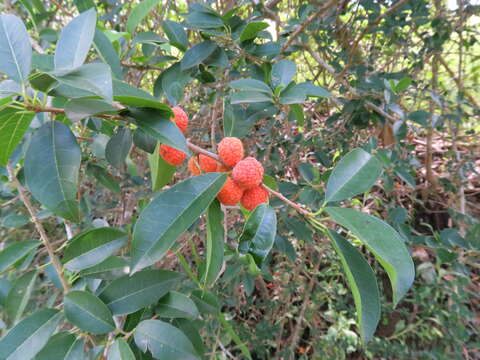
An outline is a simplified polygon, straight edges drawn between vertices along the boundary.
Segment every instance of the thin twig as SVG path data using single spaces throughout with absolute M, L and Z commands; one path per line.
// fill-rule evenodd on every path
M 20 198 L 27 209 L 30 215 L 31 219 L 35 226 L 47 251 L 51 261 L 55 268 L 59 276 L 61 282 L 64 289 L 64 292 L 68 292 L 69 288 L 68 282 L 66 280 L 63 273 L 63 269 L 60 263 L 56 257 L 52 245 L 40 220 L 36 217 L 36 213 L 28 197 L 26 189 L 22 186 L 17 178 L 14 173 L 14 170 L 10 164 L 8 164 L 7 169 L 9 177 L 10 182 L 15 185 L 19 193 Z

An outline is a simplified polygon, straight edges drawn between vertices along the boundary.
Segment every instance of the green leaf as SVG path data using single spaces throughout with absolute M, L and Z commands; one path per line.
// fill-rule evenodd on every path
M 116 193 L 120 193 L 121 189 L 116 179 L 102 167 L 94 164 L 89 163 L 86 170 L 87 174 L 94 176 L 99 182 L 107 188 Z
M 41 243 L 35 240 L 27 240 L 20 242 L 16 242 L 4 248 L 0 253 L 0 272 L 7 270 L 11 266 L 24 257 L 33 250 L 37 248 Z
M 289 60 L 282 60 L 275 63 L 272 67 L 271 77 L 272 85 L 275 89 L 279 86 L 286 87 L 292 80 L 296 72 L 296 64 Z
M 74 291 L 70 291 L 64 298 L 64 309 L 67 320 L 81 329 L 94 334 L 104 334 L 115 330 L 115 326 L 111 312 L 107 306 L 97 297 L 89 292 L 76 290 Z
M 234 93 L 231 97 L 231 104 L 251 103 L 266 102 L 273 102 L 272 97 L 269 95 L 263 92 L 259 92 L 248 90 L 250 91 L 241 91 Z
M 10 14 L 0 14 L 0 71 L 4 73 L 18 83 L 25 83 L 30 72 L 32 56 L 32 50 L 30 42 L 30 38 L 24 25 L 21 19 L 14 15 Z
M 173 116 L 172 111 L 168 105 L 161 103 L 154 97 L 142 90 L 136 88 L 126 83 L 116 79 L 113 79 L 113 88 L 114 100 L 120 102 L 125 105 L 139 107 L 152 108 L 157 109 L 165 113 L 169 117 Z
M 129 270 L 128 264 L 126 260 L 122 258 L 114 256 L 111 256 L 106 259 L 100 263 L 96 265 L 83 270 L 79 272 L 79 276 L 98 279 L 102 279 L 111 280 L 127 274 Z
M 220 311 L 220 306 L 218 298 L 210 291 L 206 290 L 198 289 L 192 292 L 191 296 L 192 300 L 196 303 L 197 307 L 202 314 L 216 314 Z
M 413 80 L 409 77 L 404 77 L 397 83 L 395 87 L 395 91 L 396 93 L 401 92 L 405 90 L 411 85 L 412 81 Z
M 114 75 L 117 79 L 123 79 L 123 71 L 118 54 L 110 41 L 106 35 L 102 31 L 97 28 L 95 31 L 93 42 L 96 50 L 104 62 L 109 65 Z
M 121 170 L 130 151 L 132 144 L 132 137 L 131 132 L 129 128 L 123 127 L 118 130 L 116 134 L 111 137 L 106 146 L 105 151 L 106 158 L 109 163 L 118 169 Z
M 196 319 L 199 315 L 198 309 L 195 304 L 190 298 L 183 294 L 175 291 L 171 291 L 160 299 L 157 306 L 155 311 L 160 317 L 167 318 L 185 318 Z
M 319 86 L 314 85 L 310 82 L 305 82 L 298 84 L 298 87 L 304 92 L 306 96 L 313 97 L 318 97 L 327 98 L 331 97 L 331 94 L 325 89 Z
M 110 114 L 118 112 L 118 109 L 116 108 L 108 102 L 100 99 L 84 98 L 77 98 L 68 100 L 64 107 L 66 115 L 71 121 L 78 121 L 88 117 L 100 114 Z
M 206 285 L 212 285 L 216 281 L 220 274 L 224 261 L 224 238 L 223 215 L 220 204 L 218 200 L 214 200 L 208 208 L 206 219 L 207 223 L 207 235 L 205 249 L 205 254 L 206 258 L 204 262 L 204 269 L 202 275 L 202 282 Z
M 64 252 L 63 262 L 65 267 L 71 271 L 79 271 L 91 267 L 100 263 L 122 247 L 126 243 L 128 236 L 125 232 L 119 229 L 110 227 L 102 227 L 83 232 L 77 235 L 69 241 L 68 245 Z
M 78 204 L 76 198 L 81 157 L 81 151 L 73 134 L 67 126 L 57 121 L 51 121 L 44 124 L 33 136 L 25 157 L 25 178 L 27 186 L 35 198 L 44 206 L 55 214 L 71 221 L 78 221 L 80 217 Z
M 210 204 L 226 181 L 226 175 L 218 173 L 208 173 L 208 174 L 192 177 L 159 194 L 141 213 L 135 225 L 132 244 L 132 272 L 135 272 L 160 260 L 173 245 L 178 237 L 191 226 Z
M 135 356 L 130 347 L 126 341 L 120 338 L 117 338 L 111 346 L 108 352 L 107 356 L 107 360 L 135 360 Z
M 148 14 L 159 2 L 159 0 L 145 0 L 136 5 L 130 13 L 127 20 L 126 28 L 129 33 L 133 33 L 138 25 Z
M 140 129 L 136 129 L 134 132 L 133 137 L 133 143 L 139 148 L 150 154 L 153 154 L 157 146 L 157 140 L 150 136 Z
M 145 32 L 139 32 L 135 37 L 132 44 L 146 44 L 159 45 L 165 43 L 167 43 L 167 40 L 156 33 L 151 31 L 147 31 Z
M 189 69 L 200 64 L 206 59 L 214 52 L 217 47 L 216 43 L 210 40 L 203 41 L 205 42 L 197 44 L 191 48 L 186 51 L 180 63 L 182 71 Z
M 51 76 L 61 84 L 59 87 L 55 88 L 55 92 L 61 90 L 64 85 L 63 90 L 66 90 L 64 87 L 83 90 L 72 94 L 61 94 L 66 97 L 98 96 L 102 97 L 111 102 L 113 96 L 111 71 L 109 66 L 103 63 L 88 63 L 72 70 L 59 70 L 49 73 L 49 76 Z
M 176 272 L 163 270 L 145 270 L 137 273 L 130 276 L 128 275 L 113 281 L 99 294 L 100 299 L 106 303 L 114 315 L 120 315 L 132 313 L 144 307 L 157 302 L 159 298 L 163 296 L 175 286 L 184 276 Z
M 240 35 L 240 42 L 253 39 L 256 37 L 259 32 L 265 29 L 269 26 L 268 23 L 262 22 L 250 22 L 245 26 Z
M 22 139 L 30 124 L 35 115 L 33 112 L 21 111 L 8 107 L 0 110 L 0 142 L 2 145 L 0 148 L 0 165 L 6 165 L 11 155 Z
M 298 85 L 292 83 L 292 84 L 283 90 L 280 95 L 279 103 L 284 105 L 289 104 L 300 104 L 305 102 L 306 100 L 306 95 L 302 88 Z
M 5 278 L 0 278 L 0 305 L 3 306 L 5 305 L 6 299 L 11 288 L 11 284 L 10 281 Z
M 225 26 L 221 18 L 211 13 L 195 11 L 189 14 L 186 19 L 186 24 L 188 28 L 195 29 L 212 29 L 219 28 Z
M 14 281 L 6 299 L 6 312 L 13 324 L 17 323 L 21 317 L 27 305 L 31 295 L 37 275 L 36 270 L 32 270 L 24 274 L 18 278 Z
M 54 332 L 61 317 L 61 313 L 57 310 L 51 309 L 44 309 L 34 313 L 21 321 L 4 336 L 0 341 L 0 359 L 11 360 L 21 360 L 32 359 L 45 345 L 53 332 Z
M 148 159 L 150 168 L 152 191 L 157 191 L 161 189 L 171 181 L 176 170 L 176 166 L 171 165 L 166 162 L 160 155 L 159 150 L 159 146 L 158 144 L 153 153 L 148 155 Z
M 186 72 L 181 71 L 180 63 L 176 63 L 161 73 L 155 82 L 154 87 L 154 92 L 155 96 L 160 97 L 164 93 L 168 101 L 173 105 L 175 105 L 183 99 L 185 92 L 184 90 L 186 85 L 192 80 L 191 76 Z
M 413 283 L 415 274 L 413 261 L 400 235 L 389 225 L 383 221 L 375 217 L 347 208 L 327 207 L 326 210 L 333 220 L 350 230 L 353 234 L 359 238 L 375 256 L 380 263 L 384 268 L 389 276 L 393 291 L 393 302 L 395 306 L 409 289 Z
M 35 360 L 62 360 L 69 359 L 74 360 L 74 358 L 70 355 L 75 353 L 76 341 L 75 337 L 73 334 L 66 332 L 61 332 L 52 336 L 48 342 L 43 349 L 39 352 L 35 358 Z
M 170 121 L 165 112 L 155 109 L 150 109 L 146 108 L 142 109 L 134 108 L 129 108 L 129 115 L 134 118 L 140 129 L 150 136 L 164 144 L 168 145 L 186 153 L 189 154 L 189 151 L 187 147 L 185 137 L 174 122 Z
M 381 174 L 382 168 L 380 161 L 374 156 L 357 147 L 345 155 L 338 163 L 330 175 L 327 183 L 325 195 L 325 200 L 329 202 L 343 200 L 365 192 L 369 190 Z
M 73 69 L 82 65 L 86 58 L 94 37 L 97 18 L 95 9 L 91 8 L 75 18 L 62 30 L 56 47 L 54 61 L 55 65 L 55 69 Z
M 272 91 L 269 86 L 262 81 L 256 80 L 257 79 L 245 78 L 247 79 L 243 79 L 235 80 L 229 83 L 229 87 L 240 90 L 258 92 L 262 92 L 267 94 L 271 96 L 273 94 Z
M 224 314 L 223 313 L 219 313 L 218 315 L 218 319 L 229 335 L 235 343 L 239 348 L 243 354 L 247 359 L 252 359 L 251 353 L 250 352 L 248 348 L 235 331 L 233 327 L 226 319 Z
M 305 122 L 305 117 L 302 106 L 301 106 L 297 104 L 292 104 L 290 107 L 291 113 L 295 118 L 298 125 L 298 126 L 303 127 Z
M 380 317 L 380 298 L 379 291 L 376 279 L 372 269 L 361 253 L 344 238 L 334 231 L 329 230 L 328 234 L 341 261 L 348 283 L 353 294 L 361 335 L 364 342 L 370 341 L 377 327 Z
M 163 29 L 171 44 L 177 48 L 182 51 L 186 51 L 188 44 L 188 38 L 186 33 L 182 25 L 176 22 L 169 20 L 164 20 L 162 25 Z
M 275 240 L 277 223 L 276 214 L 272 207 L 266 204 L 259 204 L 249 216 L 239 240 L 239 252 L 245 254 L 251 254 L 255 260 L 256 264 L 260 266 L 267 256 L 273 246 Z
M 199 358 L 190 340 L 177 328 L 169 324 L 159 320 L 143 320 L 137 327 L 134 333 L 135 344 L 144 352 L 150 351 L 155 358 L 160 359 L 169 359 L 188 360 L 199 359 Z

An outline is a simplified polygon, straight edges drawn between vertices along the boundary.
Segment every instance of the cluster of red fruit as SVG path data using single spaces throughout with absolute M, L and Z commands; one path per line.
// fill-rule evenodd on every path
M 218 194 L 217 197 L 223 205 L 232 206 L 240 202 L 243 207 L 250 211 L 254 209 L 259 204 L 268 202 L 268 191 L 262 186 L 264 171 L 262 164 L 252 157 L 248 157 L 244 158 L 244 150 L 242 142 L 238 138 L 232 137 L 225 137 L 218 145 L 218 154 L 223 164 L 219 163 L 214 159 L 203 154 L 192 156 L 187 164 L 190 171 L 194 176 L 210 172 L 228 172 L 229 175 L 226 182 Z M 160 154 L 165 161 L 170 164 L 176 166 L 181 165 L 186 158 L 186 154 L 167 145 L 160 145 Z M 184 111 L 178 107 L 171 108 L 176 116 L 172 119 L 183 133 L 185 133 L 188 125 L 188 118 Z

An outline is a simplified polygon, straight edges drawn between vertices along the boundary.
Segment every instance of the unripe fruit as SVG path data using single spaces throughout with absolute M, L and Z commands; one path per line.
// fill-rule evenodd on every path
M 233 169 L 232 173 L 232 177 L 236 184 L 240 187 L 244 189 L 250 189 L 257 186 L 261 184 L 263 179 L 264 171 L 262 164 L 252 157 L 248 157 L 243 160 L 239 161 Z
M 242 197 L 244 191 L 230 178 L 232 177 L 228 177 L 224 185 L 220 191 L 217 196 L 218 200 L 224 205 L 231 206 L 235 205 L 239 202 Z
M 181 165 L 186 158 L 186 154 L 185 153 L 181 151 L 164 144 L 162 144 L 159 149 L 161 157 L 169 164 L 175 166 Z
M 261 186 L 257 186 L 249 190 L 245 190 L 241 199 L 241 205 L 246 209 L 250 211 L 256 208 L 259 204 L 264 203 L 268 203 L 269 194 L 268 191 Z
M 191 157 L 188 163 L 188 167 L 191 173 L 196 176 L 201 174 L 202 170 L 206 173 L 213 172 L 217 171 L 217 166 L 218 162 L 215 160 L 205 155 L 201 154 L 197 155 Z M 198 164 L 200 167 L 199 169 Z
M 174 117 L 170 119 L 178 126 L 178 128 L 184 133 L 187 131 L 188 123 L 189 122 L 187 114 L 179 107 L 177 106 L 172 108 L 173 114 L 174 112 Z
M 244 154 L 244 150 L 242 142 L 238 138 L 232 137 L 224 137 L 218 145 L 218 153 L 222 161 L 228 166 L 232 167 L 236 165 L 239 161 L 243 159 Z

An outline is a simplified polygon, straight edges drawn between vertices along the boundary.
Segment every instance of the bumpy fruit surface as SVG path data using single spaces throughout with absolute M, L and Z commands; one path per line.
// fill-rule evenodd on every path
M 169 164 L 175 166 L 181 165 L 186 158 L 186 154 L 185 153 L 181 151 L 164 144 L 162 144 L 159 149 L 161 157 Z
M 171 118 L 182 132 L 183 133 L 187 132 L 188 122 L 189 122 L 187 114 L 179 107 L 177 106 L 172 108 L 172 110 L 174 114 L 174 118 Z
M 218 199 L 223 205 L 232 206 L 238 203 L 242 197 L 244 191 L 230 178 L 232 177 L 228 177 L 224 185 L 220 191 L 217 196 Z
M 231 167 L 235 166 L 239 161 L 243 159 L 244 154 L 244 150 L 242 142 L 238 138 L 232 137 L 224 137 L 218 145 L 218 153 L 222 161 L 227 165 Z
M 256 208 L 259 204 L 268 202 L 268 198 L 269 196 L 268 191 L 261 186 L 257 186 L 249 190 L 245 190 L 241 199 L 241 205 L 248 210 L 251 211 Z
M 263 179 L 264 171 L 262 164 L 252 157 L 248 157 L 243 160 L 239 161 L 233 169 L 232 173 L 232 177 L 236 184 L 240 187 L 244 189 L 250 189 L 255 187 L 261 184 Z
M 191 157 L 188 163 L 188 167 L 191 173 L 196 176 L 196 175 L 200 175 L 202 173 L 201 169 L 204 173 L 213 172 L 217 171 L 217 165 L 218 165 L 217 161 L 205 155 L 201 154 Z M 198 166 L 199 164 L 200 168 Z

